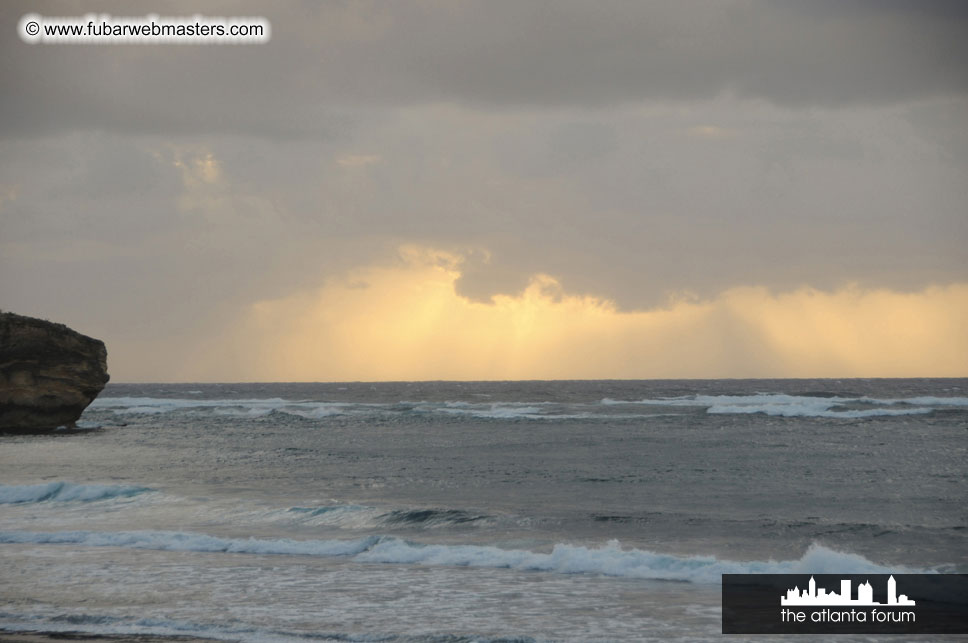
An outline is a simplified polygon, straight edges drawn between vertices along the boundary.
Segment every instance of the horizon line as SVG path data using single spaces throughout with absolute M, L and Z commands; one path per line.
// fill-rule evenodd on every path
M 169 380 L 145 381 L 109 381 L 106 385 L 141 385 L 234 384 L 365 384 L 420 383 L 520 383 L 543 382 L 698 382 L 721 381 L 813 381 L 818 380 L 841 381 L 927 380 L 933 381 L 948 380 L 968 380 L 968 375 L 963 376 L 920 376 L 898 377 L 861 377 L 857 376 L 841 377 L 715 377 L 697 378 L 681 377 L 659 378 L 569 378 L 483 379 L 417 379 L 413 380 L 397 379 L 375 380 L 188 380 L 181 381 Z

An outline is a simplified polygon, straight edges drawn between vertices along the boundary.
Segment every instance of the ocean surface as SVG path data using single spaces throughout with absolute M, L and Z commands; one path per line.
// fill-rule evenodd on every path
M 0 629 L 191 635 L 245 641 L 688 641 L 720 638 L 721 573 L 968 572 L 968 380 L 900 380 L 575 381 L 571 382 L 110 385 L 83 415 L 80 429 L 47 435 L 0 435 Z

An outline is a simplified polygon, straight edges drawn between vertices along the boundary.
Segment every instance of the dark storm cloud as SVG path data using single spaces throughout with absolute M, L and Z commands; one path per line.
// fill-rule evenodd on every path
M 707 99 L 723 92 L 793 105 L 830 105 L 889 102 L 937 93 L 962 92 L 968 87 L 967 45 L 963 36 L 968 12 L 920 10 L 904 11 L 855 6 L 850 12 L 801 11 L 798 3 L 738 2 L 603 2 L 501 3 L 472 4 L 466 12 L 429 13 L 397 32 L 414 31 L 416 46 L 398 45 L 415 58 L 406 71 L 450 100 L 468 100 L 499 104 L 573 104 L 596 105 L 645 99 Z
M 138 6 L 127 3 L 75 3 L 13 2 L 0 6 L 4 35 L 0 43 L 2 86 L 16 90 L 5 92 L 0 107 L 0 129 L 6 137 L 50 135 L 77 129 L 92 129 L 126 134 L 257 135 L 278 138 L 312 136 L 338 138 L 350 120 L 330 104 L 331 94 L 311 77 L 317 72 L 318 52 L 313 52 L 314 43 L 281 37 L 263 46 L 28 45 L 15 36 L 17 23 L 25 12 L 49 16 L 80 16 L 89 15 L 140 16 L 150 12 L 165 16 L 189 16 L 199 12 L 199 7 L 182 3 L 164 2 Z M 224 3 L 208 5 L 206 15 L 260 15 L 258 7 Z M 279 26 L 285 34 L 285 20 Z
M 941 94 L 959 94 L 968 89 L 968 14 L 959 3 L 923 2 L 628 2 L 568 2 L 222 3 L 204 6 L 207 15 L 267 15 L 274 31 L 270 44 L 259 46 L 30 46 L 13 36 L 20 15 L 140 14 L 148 9 L 126 3 L 69 3 L 15 2 L 3 4 L 2 78 L 5 89 L 0 124 L 6 136 L 39 134 L 76 127 L 143 133 L 237 133 L 279 137 L 308 135 L 336 137 L 354 123 L 353 109 L 437 101 L 496 106 L 608 105 L 627 101 L 709 99 L 725 92 L 791 106 L 834 106 L 888 103 Z M 164 15 L 189 15 L 200 10 L 194 3 L 154 3 L 149 10 Z

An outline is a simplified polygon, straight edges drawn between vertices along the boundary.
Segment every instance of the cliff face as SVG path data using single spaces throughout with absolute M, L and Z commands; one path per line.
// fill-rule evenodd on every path
M 27 431 L 53 429 L 59 426 L 73 426 L 82 412 L 101 391 L 109 379 L 107 371 L 107 351 L 103 342 L 81 334 L 64 325 L 30 317 L 0 312 L 0 430 L 22 430 Z

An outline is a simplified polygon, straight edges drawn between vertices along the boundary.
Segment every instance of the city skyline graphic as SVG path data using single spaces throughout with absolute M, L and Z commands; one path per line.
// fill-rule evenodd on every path
M 882 603 L 873 600 L 873 588 L 868 580 L 857 586 L 857 599 L 852 598 L 851 580 L 847 579 L 840 580 L 840 592 L 827 592 L 825 588 L 817 588 L 815 578 L 811 576 L 807 588 L 802 590 L 797 586 L 787 590 L 786 596 L 781 596 L 780 600 L 781 606 L 813 606 L 852 605 L 893 607 L 898 606 L 914 606 L 916 602 L 903 594 L 897 595 L 896 581 L 892 574 L 887 581 L 887 603 Z

